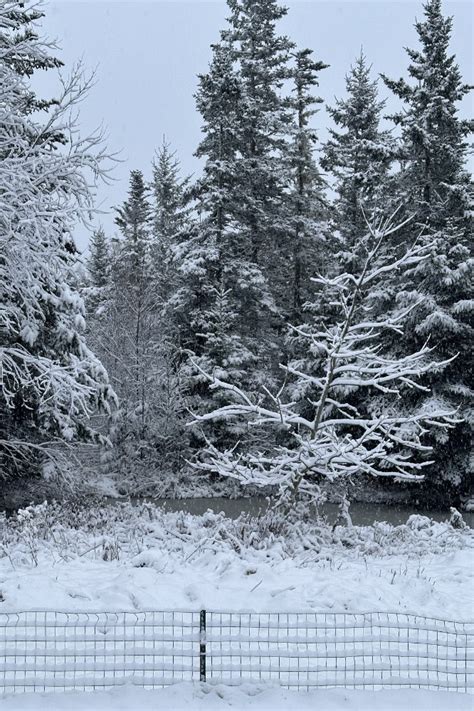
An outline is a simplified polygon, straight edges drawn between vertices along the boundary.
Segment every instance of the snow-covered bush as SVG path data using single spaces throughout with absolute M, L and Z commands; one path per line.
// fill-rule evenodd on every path
M 382 522 L 369 526 L 333 526 L 322 520 L 307 519 L 296 522 L 279 512 L 269 511 L 258 517 L 243 514 L 235 520 L 209 511 L 200 517 L 183 512 L 167 513 L 150 502 L 135 506 L 127 502 L 111 506 L 78 506 L 45 503 L 21 510 L 14 516 L 0 519 L 0 557 L 8 557 L 14 566 L 37 565 L 41 560 L 66 561 L 77 558 L 130 563 L 138 567 L 160 566 L 171 557 L 178 565 L 187 564 L 197 565 L 211 556 L 235 556 L 250 563 L 255 555 L 265 554 L 269 561 L 292 559 L 306 565 L 309 560 L 330 560 L 338 556 L 360 557 L 400 554 L 415 558 L 430 553 L 443 553 L 474 545 L 474 535 L 470 528 L 454 528 L 449 522 L 437 523 L 423 516 L 411 516 L 406 524 L 397 526 Z

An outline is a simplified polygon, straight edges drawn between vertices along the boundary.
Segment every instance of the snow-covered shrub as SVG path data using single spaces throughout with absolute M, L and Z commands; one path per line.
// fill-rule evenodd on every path
M 119 563 L 162 568 L 166 560 L 173 560 L 175 565 L 198 565 L 215 557 L 220 560 L 221 553 L 228 560 L 236 556 L 251 567 L 255 556 L 265 555 L 267 561 L 295 560 L 298 564 L 307 565 L 308 561 L 327 560 L 346 556 L 353 557 L 399 555 L 416 558 L 427 554 L 449 552 L 466 547 L 474 547 L 474 532 L 469 528 L 455 529 L 448 522 L 436 523 L 425 517 L 411 517 L 407 524 L 396 526 L 382 522 L 369 526 L 332 526 L 321 521 L 309 520 L 299 522 L 289 521 L 281 513 L 270 511 L 258 517 L 242 515 L 236 519 L 229 519 L 222 513 L 207 512 L 201 517 L 182 512 L 168 513 L 150 503 L 137 506 L 127 503 L 110 506 L 85 507 L 43 503 L 39 506 L 28 507 L 11 517 L 0 520 L 0 557 L 8 557 L 14 566 L 37 565 L 41 561 L 67 561 L 76 558 Z

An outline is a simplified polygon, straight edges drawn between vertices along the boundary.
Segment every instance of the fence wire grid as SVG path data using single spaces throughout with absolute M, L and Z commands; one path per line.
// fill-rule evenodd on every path
M 463 623 L 401 613 L 244 613 L 202 610 L 198 611 L 69 612 L 43 611 L 0 613 L 0 692 L 107 689 L 127 682 L 150 689 L 182 681 L 207 681 L 213 683 L 239 684 L 245 681 L 273 681 L 287 688 L 339 687 L 369 689 L 413 687 L 469 692 L 473 690 L 474 660 L 474 623 Z

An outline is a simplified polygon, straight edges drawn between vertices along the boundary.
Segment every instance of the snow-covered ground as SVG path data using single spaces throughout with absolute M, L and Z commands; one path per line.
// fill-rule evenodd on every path
M 0 560 L 1 611 L 44 608 L 62 610 L 130 610 L 146 608 L 165 609 L 211 609 L 269 611 L 403 611 L 455 620 L 473 620 L 473 585 L 474 571 L 472 550 L 465 550 L 411 557 L 404 553 L 384 556 L 360 556 L 353 559 L 340 550 L 331 558 L 300 555 L 297 559 L 269 557 L 262 551 L 247 551 L 244 558 L 234 555 L 230 560 L 228 553 L 210 548 L 192 556 L 193 550 L 189 548 L 189 560 L 158 547 L 127 560 L 104 561 L 80 556 L 66 561 L 40 554 L 37 566 L 12 568 L 8 558 Z
M 240 687 L 214 686 L 203 684 L 179 684 L 165 689 L 146 691 L 131 687 L 121 687 L 108 692 L 68 692 L 64 694 L 36 694 L 11 696 L 0 698 L 0 711 L 90 711 L 227 711 L 231 708 L 235 711 L 289 711 L 361 711 L 401 711 L 409 708 L 419 711 L 472 711 L 473 698 L 465 694 L 449 692 L 438 692 L 412 689 L 380 691 L 360 691 L 335 689 L 297 692 L 259 684 Z
M 24 510 L 14 519 L 0 519 L 0 612 L 36 609 L 98 611 L 154 609 L 262 611 L 406 612 L 452 620 L 473 620 L 474 567 L 473 563 L 474 535 L 470 529 L 456 529 L 445 523 L 434 523 L 421 516 L 412 516 L 406 525 L 345 528 L 282 520 L 270 514 L 260 520 L 243 517 L 235 521 L 209 512 L 200 518 L 182 513 L 168 513 L 148 504 L 137 507 L 124 505 L 86 511 L 45 505 Z M 376 692 L 341 690 L 293 692 L 257 684 L 239 689 L 184 684 L 151 693 L 135 688 L 84 694 L 57 694 L 4 697 L 0 702 L 1 711 L 24 709 L 153 709 L 288 709 L 393 709 L 412 708 L 448 711 L 471 708 L 472 697 L 457 693 L 410 690 Z
M 200 517 L 179 513 L 164 513 L 153 505 L 110 507 L 89 512 L 64 510 L 59 507 L 42 505 L 25 511 L 16 519 L 0 521 L 0 579 L 1 611 L 39 609 L 74 610 L 201 609 L 269 611 L 402 611 L 454 620 L 474 620 L 473 598 L 474 580 L 473 552 L 474 534 L 471 530 L 457 530 L 446 524 L 432 523 L 422 517 L 411 517 L 409 524 L 395 527 L 382 523 L 372 527 L 336 528 L 293 523 L 283 524 L 270 516 L 262 521 L 246 518 L 235 521 L 210 513 Z

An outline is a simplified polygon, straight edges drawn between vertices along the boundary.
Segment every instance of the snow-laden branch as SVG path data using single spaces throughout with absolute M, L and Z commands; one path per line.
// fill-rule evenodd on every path
M 111 157 L 103 146 L 101 131 L 82 137 L 78 129 L 78 108 L 91 84 L 78 64 L 68 78 L 59 77 L 58 96 L 52 101 L 37 100 L 24 67 L 53 67 L 58 65 L 48 54 L 53 47 L 35 34 L 33 20 L 39 16 L 34 5 L 9 0 L 0 4 L 0 360 L 1 374 L 0 411 L 0 441 L 1 477 L 11 476 L 29 460 L 33 469 L 43 455 L 49 460 L 55 456 L 57 442 L 94 441 L 101 438 L 90 426 L 90 416 L 99 408 L 109 409 L 114 397 L 104 368 L 87 347 L 84 340 L 85 309 L 77 288 L 77 255 L 72 235 L 79 222 L 87 223 L 94 208 L 94 188 L 98 180 L 107 178 Z M 28 17 L 26 32 L 22 16 Z
M 404 357 L 388 352 L 385 338 L 388 333 L 403 333 L 403 326 L 409 314 L 417 305 L 380 317 L 371 298 L 371 289 L 394 271 L 412 266 L 425 259 L 425 251 L 419 246 L 410 247 L 400 256 L 391 257 L 385 240 L 407 223 L 395 224 L 389 219 L 376 228 L 369 226 L 370 245 L 365 263 L 358 274 L 340 274 L 333 278 L 319 276 L 317 281 L 339 311 L 340 319 L 330 326 L 315 324 L 293 328 L 306 357 L 299 365 L 289 364 L 282 367 L 294 391 L 306 392 L 304 409 L 297 398 L 285 399 L 282 391 L 275 396 L 265 393 L 250 395 L 233 384 L 205 372 L 195 364 L 212 389 L 217 388 L 228 394 L 229 403 L 212 412 L 194 417 L 194 423 L 236 418 L 245 420 L 249 427 L 269 426 L 287 432 L 287 443 L 265 452 L 242 453 L 237 446 L 227 451 L 218 451 L 211 443 L 207 444 L 205 461 L 199 466 L 247 484 L 279 487 L 282 493 L 311 492 L 322 478 L 330 480 L 364 474 L 377 477 L 394 477 L 407 480 L 423 479 L 423 470 L 432 463 L 425 457 L 432 449 L 422 441 L 429 427 L 447 428 L 457 423 L 454 412 L 438 407 L 430 411 L 410 412 L 403 399 L 411 389 L 427 390 L 422 376 L 446 366 L 450 361 L 435 361 L 432 349 L 426 344 L 417 351 Z M 378 408 L 366 406 L 377 397 Z M 308 404 L 312 411 L 308 417 Z

